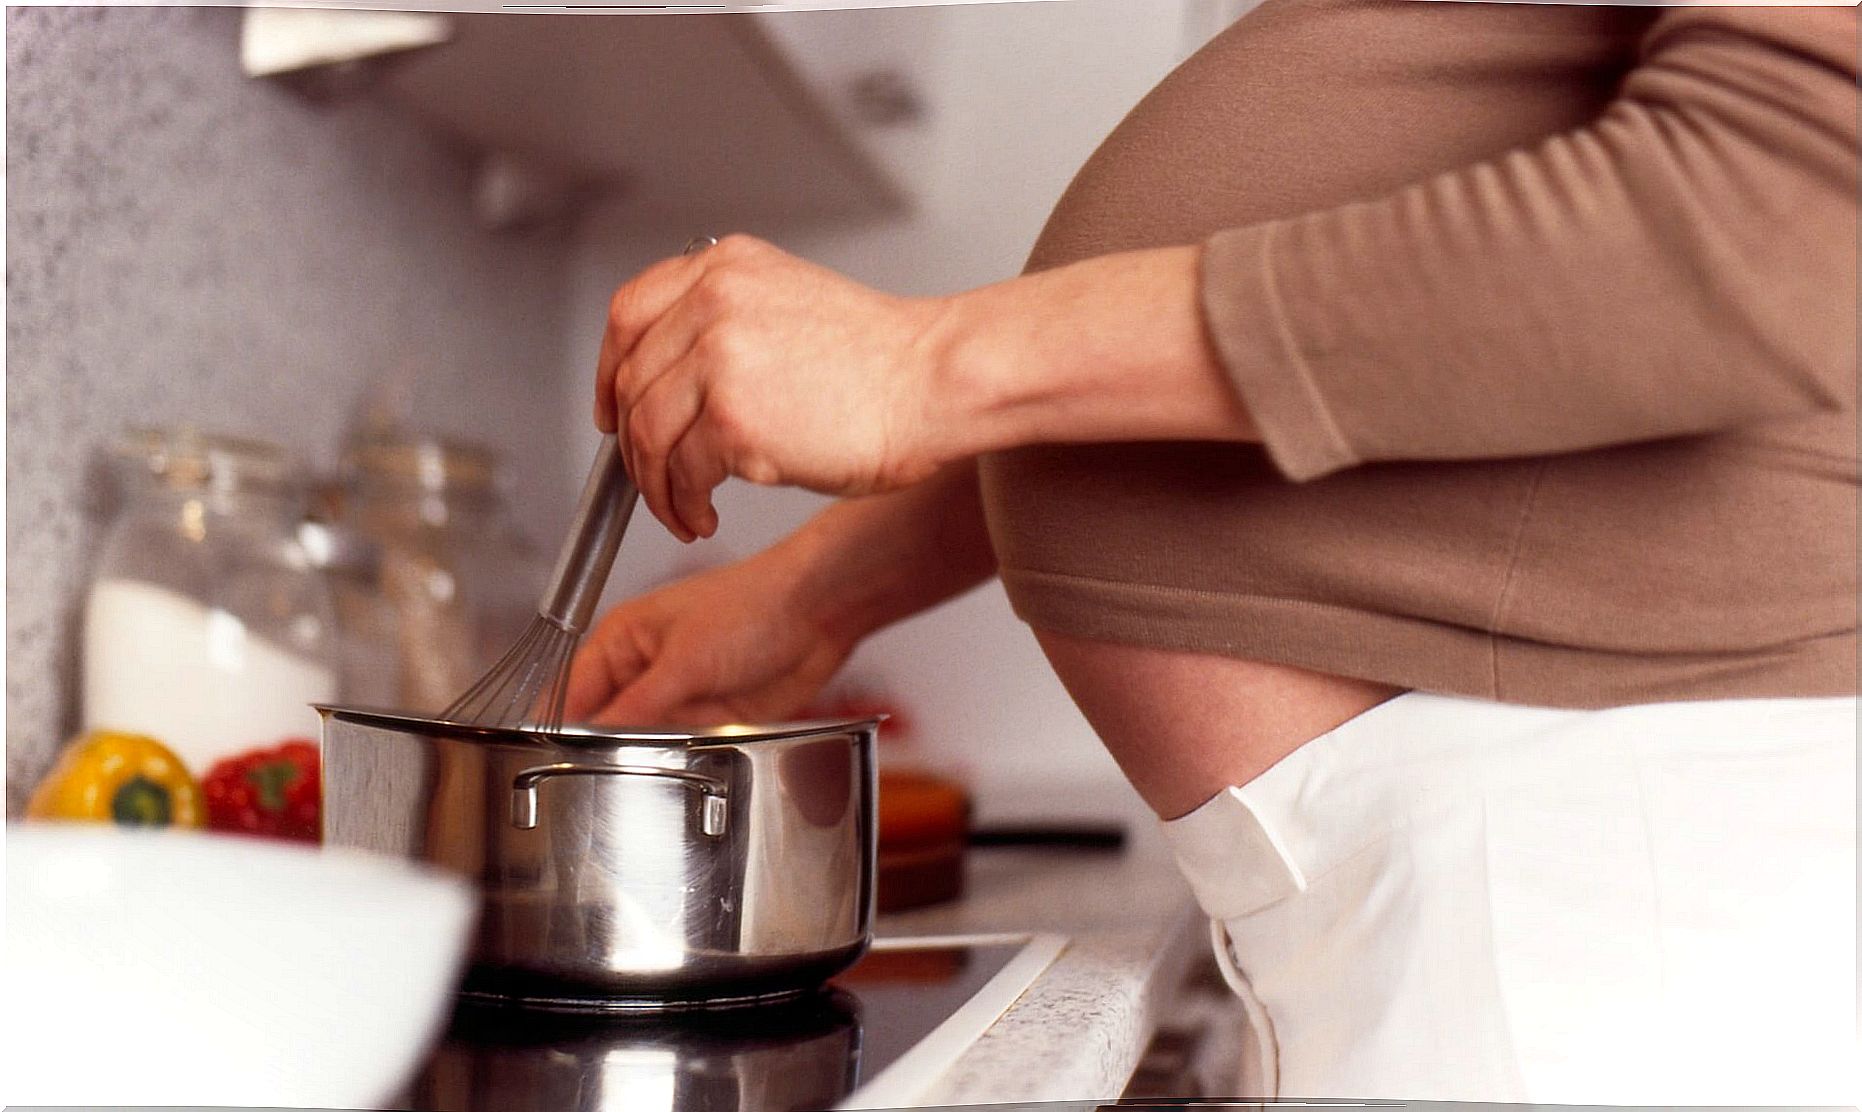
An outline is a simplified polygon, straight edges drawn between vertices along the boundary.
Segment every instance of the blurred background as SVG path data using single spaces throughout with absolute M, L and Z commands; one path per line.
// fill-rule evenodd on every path
M 159 635 L 225 656 L 214 631 L 168 603 L 242 587 L 251 643 L 281 646 L 277 660 L 249 652 L 232 684 L 267 675 L 314 737 L 304 698 L 388 703 L 476 668 L 559 539 L 597 442 L 590 417 L 594 355 L 609 294 L 632 273 L 702 233 L 751 232 L 875 286 L 907 295 L 952 292 L 1014 275 L 1070 175 L 1147 88 L 1248 6 L 1247 0 L 1064 0 L 689 17 L 456 15 L 227 8 L 9 8 L 7 14 L 7 815 L 14 818 L 62 744 L 113 701 L 167 697 L 180 724 L 203 703 L 181 672 L 187 653 L 115 652 L 133 639 Z M 876 636 L 852 660 L 835 697 L 902 712 L 900 744 L 965 778 L 990 817 L 1079 814 L 1131 796 L 993 585 Z M 721 491 L 719 536 L 681 547 L 642 511 L 618 561 L 607 602 L 762 548 L 820 507 L 817 496 L 732 485 Z M 160 548 L 176 522 L 231 540 L 211 569 L 187 569 Z M 130 580 L 166 582 L 161 598 L 110 591 Z

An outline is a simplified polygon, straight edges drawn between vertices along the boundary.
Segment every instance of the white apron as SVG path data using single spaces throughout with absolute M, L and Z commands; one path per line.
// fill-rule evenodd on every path
M 1247 785 L 1226 790 L 1164 830 L 1212 925 L 1220 963 L 1255 1015 L 1261 1096 L 1626 1104 L 1852 1104 L 1857 1102 L 1856 699 L 1684 702 L 1590 711 L 1528 708 L 1411 692 L 1379 706 L 1303 746 Z

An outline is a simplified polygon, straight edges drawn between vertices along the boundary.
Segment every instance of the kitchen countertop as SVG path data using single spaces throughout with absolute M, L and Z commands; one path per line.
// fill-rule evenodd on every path
M 875 927 L 878 937 L 1049 932 L 1068 938 L 1064 952 L 926 1094 L 929 1104 L 1112 1099 L 1120 1095 L 1172 994 L 1208 943 L 1204 919 L 1176 868 L 1154 818 L 1134 812 L 1125 816 L 1130 834 L 1123 851 L 981 847 L 970 852 L 965 897 L 952 903 L 880 916 Z

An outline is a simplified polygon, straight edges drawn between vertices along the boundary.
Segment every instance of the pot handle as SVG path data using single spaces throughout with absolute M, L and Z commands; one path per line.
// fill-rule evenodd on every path
M 550 777 L 577 775 L 618 775 L 652 777 L 682 781 L 700 792 L 702 796 L 700 827 L 705 835 L 715 837 L 725 834 L 728 811 L 728 789 L 726 783 L 713 777 L 687 771 L 648 766 L 590 765 L 559 763 L 528 768 L 517 773 L 513 778 L 512 825 L 519 829 L 533 829 L 537 824 L 537 795 L 539 783 Z

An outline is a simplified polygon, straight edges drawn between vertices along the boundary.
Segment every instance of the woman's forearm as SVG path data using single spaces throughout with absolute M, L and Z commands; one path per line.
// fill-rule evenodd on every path
M 945 340 L 938 389 L 965 401 L 952 452 L 969 454 L 1040 443 L 1158 440 L 1253 440 L 1256 431 L 1207 334 L 1198 300 L 1200 246 L 1120 252 L 951 297 L 944 321 Z
M 1254 432 L 1204 333 L 1196 295 L 1199 248 L 1188 247 L 1123 253 L 977 290 L 948 300 L 941 389 L 964 416 L 960 442 L 947 448 L 949 462 L 931 478 L 894 492 L 841 501 L 818 515 L 769 554 L 793 566 L 816 619 L 831 635 L 851 642 L 966 591 L 994 574 L 996 566 L 982 509 L 975 457 L 984 452 L 1038 443 L 1159 439 L 1248 440 Z
M 1118 253 L 952 296 L 910 299 L 882 293 L 748 237 L 728 237 L 710 251 L 660 262 L 615 292 L 597 373 L 597 421 L 619 435 L 644 503 L 681 540 L 711 535 L 718 524 L 710 493 L 729 476 L 851 497 L 905 491 L 991 451 L 1042 443 L 1153 440 L 1249 440 L 1254 428 L 1205 331 L 1198 298 L 1200 247 L 1180 247 Z M 849 509 L 823 519 L 824 534 L 867 524 L 860 511 Z M 949 495 L 956 480 L 947 478 L 929 490 Z M 981 545 L 980 519 L 969 529 Z
M 799 578 L 799 590 L 813 619 L 832 637 L 851 643 L 885 626 L 943 602 L 987 580 L 996 568 L 984 518 L 973 459 L 945 468 L 926 481 L 898 491 L 839 502 L 819 514 L 772 549 L 767 556 L 791 563 Z

